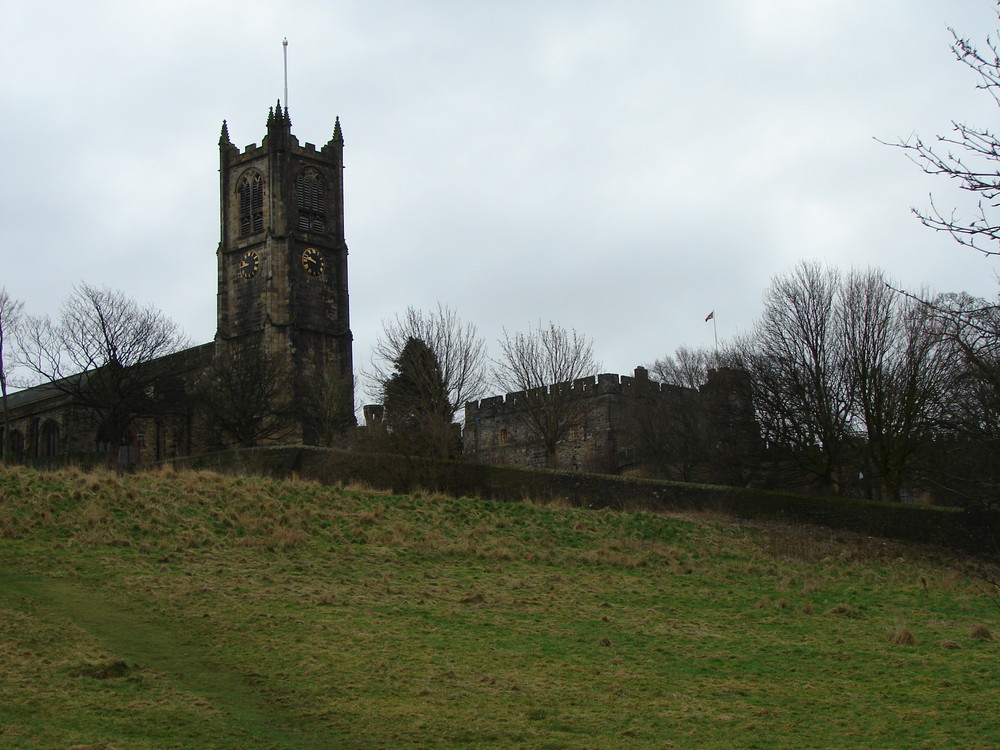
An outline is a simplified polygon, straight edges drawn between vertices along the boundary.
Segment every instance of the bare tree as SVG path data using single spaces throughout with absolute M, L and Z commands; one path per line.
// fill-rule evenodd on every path
M 698 389 L 706 382 L 709 370 L 717 365 L 717 356 L 715 352 L 703 347 L 694 349 L 684 346 L 680 346 L 675 351 L 674 355 L 666 355 L 662 358 L 657 360 L 649 367 L 650 375 L 656 381 L 690 389 Z
M 16 332 L 21 363 L 37 379 L 52 386 L 92 412 L 96 422 L 98 441 L 106 445 L 110 462 L 117 462 L 118 450 L 135 418 L 149 410 L 156 383 L 166 374 L 155 360 L 186 347 L 187 342 L 175 324 L 152 306 L 142 307 L 134 300 L 117 291 L 81 284 L 64 304 L 57 322 L 45 316 L 28 316 Z
M 763 437 L 773 458 L 779 458 L 820 481 L 824 489 L 840 492 L 842 488 L 841 471 L 849 444 L 854 400 L 842 337 L 838 335 L 836 305 L 841 276 L 836 271 L 814 263 L 802 262 L 788 275 L 775 277 L 764 296 L 764 309 L 753 333 L 738 345 L 742 367 L 750 374 L 754 404 Z
M 319 445 L 330 447 L 340 438 L 346 437 L 348 428 L 355 424 L 352 409 L 355 394 L 354 389 L 356 381 L 353 376 L 345 377 L 338 372 L 327 368 L 317 367 L 302 380 L 302 401 L 310 406 L 301 410 L 309 430 Z
M 289 361 L 277 353 L 269 352 L 260 337 L 250 340 L 229 342 L 218 348 L 215 359 L 198 384 L 198 395 L 209 427 L 223 446 L 235 445 L 250 447 L 269 440 L 282 440 L 292 433 L 291 411 L 292 399 L 290 384 L 292 375 Z
M 10 296 L 5 288 L 0 288 L 0 395 L 2 395 L 3 425 L 2 445 L 3 450 L 0 456 L 0 461 L 7 461 L 11 447 L 9 414 L 7 398 L 9 377 L 11 369 L 9 365 L 10 360 L 6 356 L 10 335 L 18 328 L 23 312 L 23 302 L 15 299 Z
M 658 473 L 667 478 L 683 481 L 694 481 L 700 478 L 696 472 L 710 461 L 712 451 L 706 412 L 698 390 L 706 382 L 714 354 L 703 348 L 693 349 L 682 346 L 648 366 L 650 379 L 662 386 L 640 394 L 641 407 L 636 414 L 639 442 L 644 458 Z
M 963 488 L 957 491 L 971 501 L 979 501 L 984 494 L 997 498 L 998 478 L 995 472 L 983 469 L 998 464 L 996 419 L 1000 413 L 1000 362 L 996 356 L 1000 345 L 1000 306 L 962 294 L 948 294 L 932 300 L 918 300 L 950 348 L 956 368 L 945 420 L 946 435 L 954 453 L 941 464 L 947 489 Z M 943 176 L 956 181 L 960 189 L 975 198 L 975 207 L 968 212 L 939 210 L 932 199 L 928 211 L 913 209 L 923 225 L 947 233 L 960 244 L 990 257 L 1000 255 L 1000 218 L 995 211 L 1000 205 L 1000 138 L 992 131 L 952 120 L 950 133 L 926 142 L 917 136 L 889 144 L 900 148 L 927 174 Z M 986 92 L 1000 105 L 1000 48 L 995 37 L 987 36 L 982 47 L 951 29 L 953 56 L 978 77 L 977 88 Z M 920 299 L 905 293 L 910 299 Z
M 1000 139 L 991 131 L 952 120 L 950 135 L 938 135 L 932 142 L 926 142 L 918 136 L 888 144 L 904 149 L 912 160 L 927 174 L 944 176 L 957 181 L 961 189 L 978 196 L 977 207 L 968 215 L 963 216 L 956 210 L 942 213 L 932 201 L 929 210 L 912 209 L 923 224 L 933 229 L 949 233 L 957 242 L 989 256 L 1000 255 L 1000 217 L 994 215 L 1000 196 L 1000 170 L 996 167 L 1000 156 Z M 987 36 L 984 49 L 977 47 L 970 39 L 959 36 L 954 29 L 950 29 L 953 39 L 951 49 L 957 60 L 975 72 L 979 80 L 976 87 L 989 93 L 1000 106 L 1000 50 L 994 38 Z
M 945 395 L 936 463 L 932 467 L 932 479 L 939 488 L 962 504 L 979 504 L 1000 505 L 1000 306 L 968 294 L 941 294 L 931 302 L 918 301 L 932 319 L 944 349 L 944 357 L 951 366 L 949 387 Z
M 881 484 L 885 499 L 898 500 L 903 484 L 916 478 L 932 445 L 940 420 L 942 403 L 948 388 L 949 364 L 943 353 L 926 307 L 895 292 L 880 271 L 851 272 L 845 280 L 839 312 L 848 366 L 856 399 L 857 420 L 864 425 L 865 437 L 864 448 L 873 480 Z
M 938 296 L 933 303 L 923 305 L 937 325 L 938 333 L 950 344 L 952 356 L 963 364 L 965 379 L 977 382 L 976 388 L 982 395 L 975 400 L 982 405 L 983 413 L 968 419 L 968 428 L 974 423 L 977 430 L 989 430 L 984 435 L 990 440 L 1000 440 L 1000 421 L 986 418 L 984 414 L 1000 409 L 1000 306 L 965 294 L 944 294 Z
M 666 477 L 686 481 L 703 481 L 719 484 L 745 486 L 759 469 L 761 459 L 759 434 L 754 413 L 749 379 L 727 348 L 721 351 L 681 346 L 671 355 L 667 355 L 650 366 L 650 379 L 661 384 L 659 388 L 641 394 L 642 406 L 637 415 L 640 443 L 647 459 Z
M 572 429 L 580 424 L 584 413 L 581 401 L 583 392 L 573 384 L 578 379 L 595 375 L 601 367 L 594 357 L 592 340 L 550 322 L 526 333 L 505 333 L 499 343 L 503 359 L 494 360 L 494 383 L 503 392 L 518 392 L 522 405 L 520 413 L 526 427 L 544 447 L 548 467 L 556 469 L 558 444 Z
M 698 473 L 711 459 L 711 445 L 705 411 L 698 391 L 665 382 L 659 389 L 639 394 L 640 407 L 636 412 L 636 421 L 638 444 L 644 463 L 664 478 L 681 481 L 695 481 L 706 478 Z
M 372 349 L 371 372 L 365 374 L 374 391 L 381 395 L 394 374 L 397 361 L 410 339 L 423 341 L 437 361 L 448 398 L 449 421 L 453 421 L 456 414 L 466 403 L 482 395 L 485 388 L 486 346 L 473 323 L 462 323 L 454 309 L 439 304 L 435 311 L 425 312 L 409 307 L 404 314 L 383 322 L 383 330 Z M 432 390 L 433 383 L 426 383 L 427 393 Z

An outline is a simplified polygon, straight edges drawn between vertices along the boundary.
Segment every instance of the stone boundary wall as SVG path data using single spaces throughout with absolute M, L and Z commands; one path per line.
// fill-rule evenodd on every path
M 421 489 L 440 492 L 458 497 L 469 496 L 514 503 L 526 499 L 561 501 L 576 507 L 651 512 L 670 510 L 712 511 L 747 519 L 770 519 L 816 525 L 879 537 L 936 545 L 995 558 L 1000 557 L 1000 512 L 995 510 L 947 508 L 695 484 L 615 476 L 503 466 L 457 461 L 432 461 L 397 455 L 361 453 L 300 446 L 248 449 L 216 453 L 176 460 L 175 466 L 281 477 L 297 477 L 327 484 L 357 483 L 402 494 Z

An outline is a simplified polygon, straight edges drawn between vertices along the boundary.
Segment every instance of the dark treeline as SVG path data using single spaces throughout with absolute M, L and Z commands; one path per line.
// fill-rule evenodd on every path
M 686 428 L 689 439 L 674 439 L 678 453 L 659 465 L 686 479 L 676 468 L 694 457 L 713 465 L 703 476 L 788 488 L 800 488 L 893 501 L 927 493 L 938 502 L 995 504 L 998 499 L 998 414 L 1000 410 L 1000 307 L 964 294 L 946 294 L 928 298 L 899 291 L 877 270 L 842 272 L 813 263 L 802 263 L 788 273 L 775 277 L 764 294 L 762 314 L 751 332 L 717 352 L 683 349 L 650 367 L 658 380 L 689 388 L 705 383 L 708 370 L 718 369 L 741 373 L 738 388 L 730 388 L 729 413 L 718 414 L 720 399 L 702 399 L 718 413 L 701 417 Z

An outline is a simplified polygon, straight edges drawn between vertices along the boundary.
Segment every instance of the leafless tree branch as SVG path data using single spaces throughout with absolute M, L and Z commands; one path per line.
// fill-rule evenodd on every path
M 423 311 L 410 307 L 403 314 L 383 322 L 383 330 L 373 348 L 370 371 L 363 375 L 375 392 L 381 395 L 387 382 L 392 378 L 396 362 L 410 339 L 417 339 L 424 342 L 437 359 L 448 395 L 450 419 L 468 402 L 481 396 L 485 390 L 486 346 L 473 323 L 463 323 L 452 308 L 439 304 L 434 311 Z
M 122 292 L 81 284 L 64 304 L 57 322 L 45 316 L 27 318 L 17 331 L 19 361 L 39 382 L 46 382 L 92 412 L 97 422 L 99 439 L 108 445 L 109 461 L 115 461 L 118 447 L 135 418 L 150 407 L 150 390 L 164 374 L 154 363 L 157 359 L 186 347 L 188 342 L 174 323 L 153 307 L 143 307 Z
M 502 358 L 494 360 L 494 383 L 501 392 L 516 393 L 522 404 L 520 412 L 526 427 L 544 446 L 549 467 L 556 468 L 558 443 L 580 422 L 582 415 L 581 403 L 582 391 L 573 385 L 575 380 L 596 375 L 600 367 L 594 356 L 592 340 L 550 322 L 524 333 L 510 333 L 505 329 L 499 342 Z

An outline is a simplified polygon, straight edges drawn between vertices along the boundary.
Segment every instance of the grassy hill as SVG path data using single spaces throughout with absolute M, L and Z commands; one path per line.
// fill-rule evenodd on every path
M 124 476 L 76 471 L 49 473 L 0 466 L 0 746 L 7 748 L 613 748 L 996 747 L 1000 742 L 1000 651 L 997 601 L 980 584 L 971 561 L 913 547 L 816 529 L 740 524 L 721 518 L 602 512 L 324 487 L 309 483 L 169 472 Z

